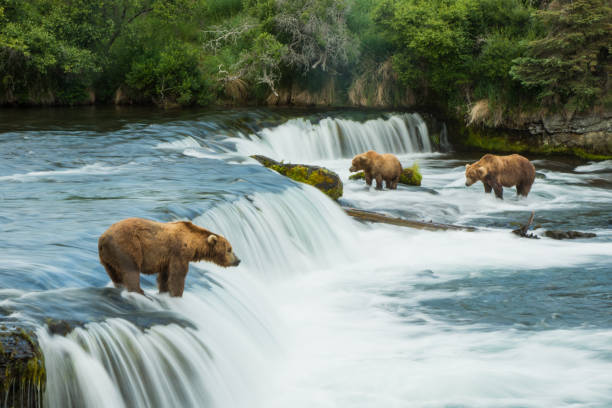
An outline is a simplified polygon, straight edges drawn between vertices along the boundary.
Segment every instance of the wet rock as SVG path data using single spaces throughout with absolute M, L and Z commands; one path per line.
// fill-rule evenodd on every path
M 74 328 L 78 326 L 82 326 L 82 324 L 75 322 L 71 322 L 64 320 L 60 320 L 48 318 L 45 322 L 47 325 L 48 331 L 52 334 L 65 336 L 71 332 Z
M 32 331 L 23 327 L 19 327 L 10 323 L 0 325 L 0 394 L 3 407 L 37 407 L 42 406 L 42 399 L 46 382 L 46 375 L 43 354 Z
M 400 177 L 399 183 L 401 184 L 415 186 L 421 186 L 422 176 L 419 170 L 418 165 L 415 164 L 410 168 L 404 168 Z M 349 176 L 349 180 L 356 180 L 365 179 L 365 175 L 363 171 L 361 171 L 356 173 Z
M 313 186 L 317 188 L 333 199 L 336 200 L 342 196 L 343 192 L 343 185 L 339 176 L 334 172 L 322 167 L 300 164 L 295 164 L 279 162 L 265 156 L 259 155 L 253 155 L 252 157 L 266 167 L 274 170 L 283 175 L 296 181 L 305 183 Z
M 550 238 L 559 240 L 564 239 L 592 238 L 596 237 L 596 233 L 587 233 L 576 231 L 568 230 L 570 231 L 549 230 L 544 232 L 545 236 Z

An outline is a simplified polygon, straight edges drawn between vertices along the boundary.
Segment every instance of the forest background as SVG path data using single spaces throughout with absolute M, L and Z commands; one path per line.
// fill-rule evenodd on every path
M 612 108 L 609 74 L 612 64 L 612 8 L 607 0 L 538 1 L 534 0 L 5 0 L 0 0 L 0 105 L 74 105 L 90 103 L 151 103 L 166 107 L 197 105 L 304 105 L 432 108 L 446 115 L 492 126 L 510 120 L 518 121 L 546 113 L 566 113 L 608 111 Z

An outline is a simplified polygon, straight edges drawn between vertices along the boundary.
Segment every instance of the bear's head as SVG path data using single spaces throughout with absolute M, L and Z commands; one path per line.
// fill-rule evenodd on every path
M 354 157 L 352 161 L 352 165 L 349 170 L 351 171 L 349 172 L 356 172 L 356 171 L 369 169 L 371 165 L 371 158 L 369 153 L 373 151 L 369 151 L 369 152 L 358 155 Z
M 484 179 L 487 174 L 487 168 L 480 166 L 466 164 L 466 169 L 465 173 L 466 181 L 466 186 L 470 186 L 476 182 Z
M 227 239 L 220 235 L 210 234 L 206 239 L 208 247 L 209 260 L 222 267 L 237 266 L 239 265 L 241 261 L 234 253 L 231 245 Z

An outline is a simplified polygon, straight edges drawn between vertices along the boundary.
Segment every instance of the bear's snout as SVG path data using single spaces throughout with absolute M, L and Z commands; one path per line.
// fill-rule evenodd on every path
M 354 167 L 356 166 L 351 166 L 349 170 L 350 172 L 354 172 L 358 170 Z
M 234 256 L 234 263 L 233 261 L 232 266 L 238 266 L 241 262 L 241 261 L 238 257 Z

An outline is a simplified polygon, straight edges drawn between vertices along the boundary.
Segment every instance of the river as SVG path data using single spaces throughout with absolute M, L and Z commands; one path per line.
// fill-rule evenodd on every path
M 151 109 L 76 108 L 68 109 L 0 110 L 0 315 L 35 327 L 47 364 L 46 407 L 289 407 L 293 408 L 468 407 L 612 407 L 612 161 L 596 163 L 549 157 L 530 157 L 537 168 L 537 178 L 528 198 L 518 200 L 513 189 L 506 189 L 504 202 L 484 193 L 481 183 L 465 187 L 464 165 L 480 158 L 478 153 L 453 153 L 452 144 L 432 140 L 421 116 L 412 113 L 342 110 L 320 111 L 250 109 L 164 112 Z M 165 221 L 185 219 L 226 236 L 243 262 L 239 267 L 224 269 L 205 262 L 191 264 L 183 299 L 157 294 L 154 276 L 141 278 L 146 297 L 114 289 L 98 260 L 97 239 L 114 221 L 133 216 Z M 339 173 L 344 183 L 343 205 L 409 218 L 478 227 L 478 232 L 432 232 L 354 221 L 317 189 L 288 180 L 247 157 L 252 154 L 264 154 L 280 160 L 325 166 Z M 417 162 L 423 174 L 422 187 L 400 186 L 397 191 L 368 189 L 363 180 L 348 180 L 351 156 L 371 148 L 397 154 L 405 167 Z M 561 241 L 522 239 L 510 233 L 516 222 L 525 222 L 533 210 L 540 228 L 596 232 L 597 238 Z M 69 321 L 76 328 L 66 337 L 49 333 L 45 323 L 49 318 Z

